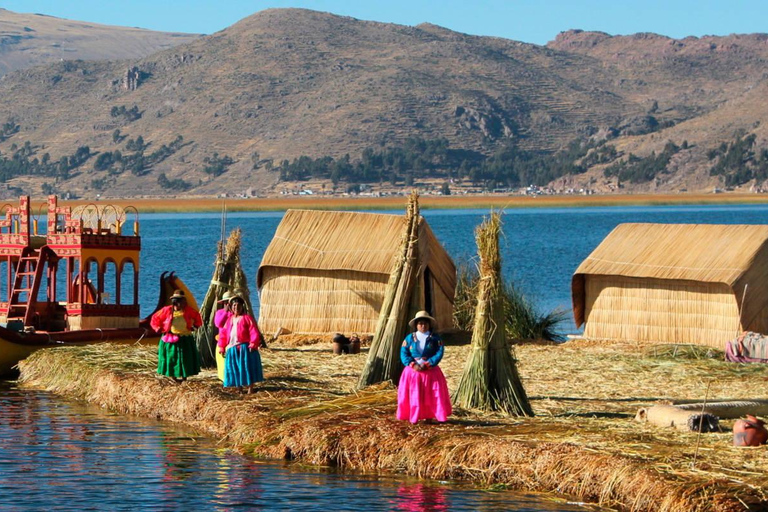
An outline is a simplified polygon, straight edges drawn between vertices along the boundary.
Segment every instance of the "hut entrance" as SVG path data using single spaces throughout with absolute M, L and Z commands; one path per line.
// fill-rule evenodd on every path
M 432 275 L 428 266 L 424 271 L 423 275 L 424 281 L 424 304 L 425 310 L 429 312 L 433 312 L 433 288 Z

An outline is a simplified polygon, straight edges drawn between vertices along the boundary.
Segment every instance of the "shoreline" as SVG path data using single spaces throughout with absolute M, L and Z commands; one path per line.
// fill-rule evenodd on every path
M 564 196 L 544 195 L 540 196 L 478 195 L 443 196 L 421 195 L 419 199 L 421 209 L 485 209 L 492 208 L 505 209 L 528 208 L 564 208 L 626 206 L 716 205 L 768 204 L 768 195 L 726 193 L 722 194 L 657 194 L 591 195 L 587 196 L 573 195 Z M 123 207 L 134 206 L 141 213 L 206 212 L 220 213 L 224 204 L 228 211 L 284 211 L 291 208 L 337 210 L 404 210 L 408 196 L 367 197 L 289 196 L 283 197 L 249 198 L 146 198 L 127 199 L 117 198 L 102 198 L 98 200 L 87 200 L 61 201 L 62 206 L 74 206 L 88 204 L 101 205 L 110 204 Z M 33 199 L 32 204 L 42 203 L 44 199 Z
M 263 354 L 266 380 L 254 395 L 239 395 L 223 388 L 211 369 L 179 386 L 153 373 L 157 363 L 156 347 L 105 345 L 40 350 L 21 363 L 20 383 L 93 403 L 117 412 L 185 424 L 219 440 L 226 446 L 257 457 L 294 459 L 312 465 L 330 465 L 357 471 L 399 473 L 437 480 L 465 480 L 481 486 L 500 486 L 514 490 L 556 493 L 582 501 L 632 511 L 733 511 L 768 507 L 763 476 L 768 466 L 762 449 L 741 449 L 730 447 L 730 432 L 702 435 L 696 470 L 690 469 L 697 434 L 632 422 L 635 407 L 667 397 L 668 387 L 681 399 L 699 399 L 700 382 L 689 383 L 690 376 L 712 371 L 719 381 L 709 400 L 733 388 L 736 381 L 748 392 L 763 389 L 761 368 L 746 368 L 719 361 L 651 356 L 632 345 L 603 346 L 568 342 L 566 346 L 526 345 L 516 347 L 520 370 L 537 416 L 519 419 L 458 409 L 446 424 L 412 424 L 395 420 L 396 392 L 392 386 L 377 385 L 359 392 L 352 391 L 367 354 L 334 356 L 326 346 L 303 349 L 275 346 Z M 449 346 L 442 366 L 453 390 L 470 347 Z M 648 368 L 649 363 L 658 362 L 659 368 Z

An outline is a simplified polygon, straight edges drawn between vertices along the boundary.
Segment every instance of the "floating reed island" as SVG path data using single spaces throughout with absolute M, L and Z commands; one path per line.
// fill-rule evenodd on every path
M 266 379 L 253 395 L 240 395 L 223 388 L 211 369 L 179 386 L 156 375 L 156 347 L 105 345 L 40 350 L 20 364 L 22 385 L 37 387 L 123 413 L 186 424 L 220 440 L 222 444 L 258 457 L 284 458 L 366 472 L 397 472 L 432 479 L 465 479 L 483 486 L 547 492 L 628 511 L 716 511 L 765 510 L 768 506 L 768 459 L 764 448 L 733 448 L 729 422 L 721 421 L 725 432 L 698 434 L 633 421 L 639 408 L 658 403 L 717 401 L 764 396 L 766 382 L 764 366 L 724 363 L 722 354 L 705 347 L 574 341 L 563 344 L 522 344 L 515 347 L 518 371 L 535 416 L 513 417 L 458 408 L 446 424 L 412 424 L 395 420 L 396 390 L 385 383 L 356 390 L 368 354 L 333 356 L 329 341 L 319 345 L 294 347 L 276 341 L 262 354 Z M 449 342 L 441 365 L 452 391 L 456 390 L 471 347 Z

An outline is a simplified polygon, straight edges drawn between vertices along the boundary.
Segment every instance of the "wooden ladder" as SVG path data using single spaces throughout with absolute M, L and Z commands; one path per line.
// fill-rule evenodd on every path
M 13 287 L 9 301 L 8 320 L 22 320 L 25 326 L 32 324 L 44 266 L 46 251 L 45 247 L 37 251 L 29 246 L 22 250 L 21 256 L 17 264 Z M 26 301 L 20 300 L 20 295 L 24 293 L 28 296 Z

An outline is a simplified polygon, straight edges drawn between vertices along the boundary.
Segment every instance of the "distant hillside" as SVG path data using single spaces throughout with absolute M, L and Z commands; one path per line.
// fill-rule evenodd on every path
M 64 60 L 110 60 L 142 57 L 172 47 L 189 42 L 201 36 L 195 34 L 173 33 L 159 32 L 135 28 L 108 26 L 69 20 L 38 14 L 26 14 L 16 13 L 0 8 L 0 76 L 13 71 Z
M 345 186 L 360 181 L 404 186 L 424 178 L 435 180 L 461 179 L 488 188 L 550 182 L 555 186 L 637 190 L 703 190 L 744 179 L 726 177 L 735 172 L 721 165 L 719 176 L 710 174 L 717 163 L 735 160 L 728 145 L 752 134 L 747 168 L 758 170 L 768 108 L 760 99 L 766 88 L 767 35 L 674 39 L 648 34 L 618 37 L 579 31 L 565 32 L 545 47 L 496 38 L 469 36 L 431 25 L 411 27 L 365 21 L 299 9 L 275 9 L 259 12 L 218 33 L 140 58 L 99 62 L 69 60 L 8 74 L 0 82 L 4 119 L 0 117 L 0 179 L 9 185 L 8 195 L 23 191 L 116 195 L 215 194 L 274 190 L 279 180 L 312 180 Z

